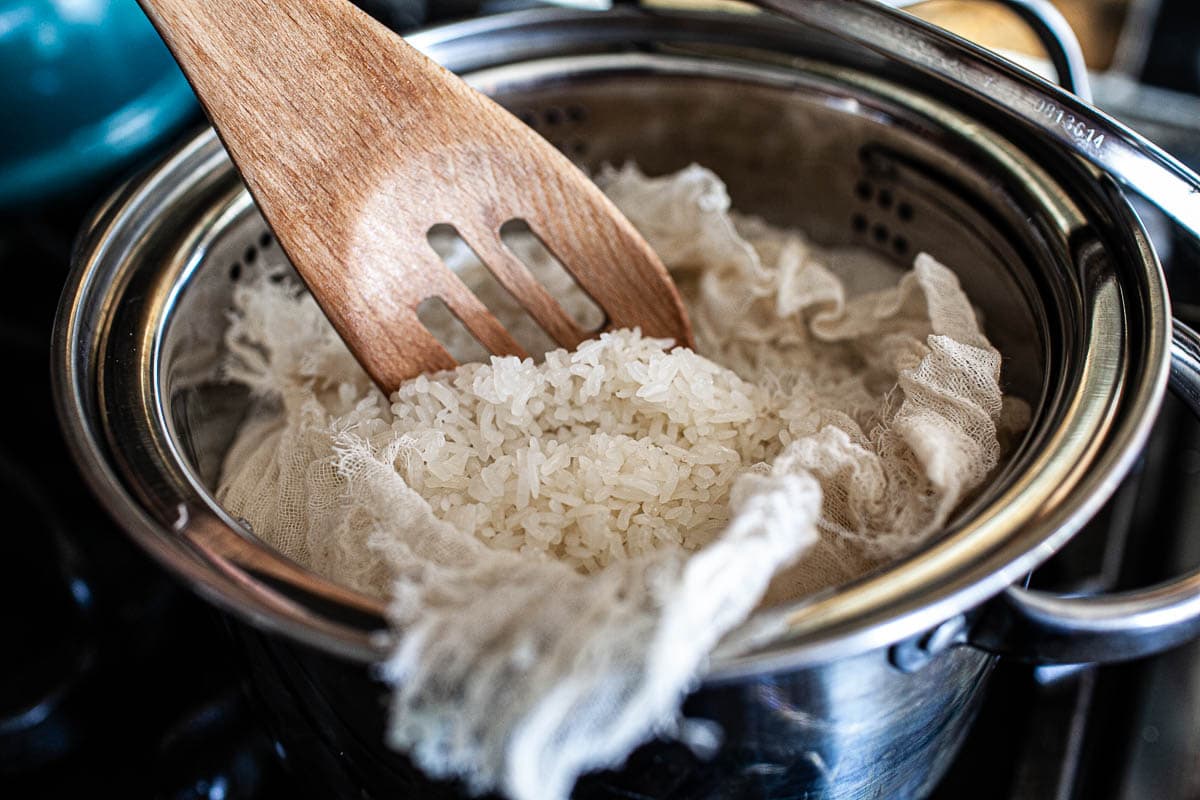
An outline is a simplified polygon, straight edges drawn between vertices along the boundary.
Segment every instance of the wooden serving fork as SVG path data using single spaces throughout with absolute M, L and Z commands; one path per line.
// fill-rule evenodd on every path
M 692 346 L 691 328 L 677 290 L 661 262 L 634 228 L 577 167 L 527 126 L 345 0 L 139 0 L 187 75 L 280 245 L 357 359 L 385 393 L 420 373 L 452 368 L 457 363 L 417 317 L 417 306 L 430 297 L 440 298 L 483 346 L 495 354 L 526 355 L 521 346 L 433 250 L 426 236 L 434 225 L 450 223 L 508 291 L 559 345 L 571 348 L 595 332 L 582 330 L 502 241 L 498 230 L 511 219 L 524 220 L 607 316 L 603 328 L 640 327 L 645 334 Z

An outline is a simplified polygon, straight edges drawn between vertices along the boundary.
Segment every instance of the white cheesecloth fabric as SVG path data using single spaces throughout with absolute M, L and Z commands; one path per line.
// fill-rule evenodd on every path
M 475 791 L 498 789 L 518 800 L 565 798 L 580 773 L 619 764 L 636 745 L 656 735 L 680 735 L 678 708 L 719 639 L 756 607 L 846 581 L 910 551 L 942 528 L 957 505 L 984 481 L 1001 456 L 1001 446 L 1027 423 L 1025 404 L 1000 394 L 1000 356 L 988 343 L 954 274 L 925 254 L 904 274 L 861 251 L 824 251 L 800 235 L 734 213 L 721 180 L 698 165 L 658 179 L 628 167 L 603 171 L 597 181 L 657 250 L 678 281 L 695 328 L 699 355 L 623 330 L 534 362 L 498 358 L 409 382 L 389 400 L 371 385 L 306 293 L 268 269 L 238 286 L 229 331 L 228 378 L 251 386 L 258 404 L 228 453 L 218 498 L 267 542 L 328 578 L 389 600 L 396 647 L 383 672 L 394 689 L 390 741 L 433 775 L 462 778 Z M 476 291 L 523 343 L 546 339 L 501 290 L 484 286 Z M 462 243 L 440 242 L 437 249 L 474 285 L 486 274 Z M 453 352 L 470 349 L 464 331 L 436 330 Z M 570 295 L 571 282 L 545 273 L 552 294 Z M 536 246 L 517 242 L 522 257 L 537 266 Z

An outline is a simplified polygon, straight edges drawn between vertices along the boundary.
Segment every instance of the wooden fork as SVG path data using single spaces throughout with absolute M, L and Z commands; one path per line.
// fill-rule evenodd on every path
M 438 223 L 452 224 L 504 286 L 559 345 L 571 348 L 593 333 L 581 329 L 500 239 L 499 228 L 510 219 L 523 219 L 606 314 L 605 328 L 640 327 L 645 334 L 692 346 L 691 328 L 675 286 L 655 253 L 604 195 L 570 161 L 523 123 L 344 0 L 140 0 L 187 76 L 282 248 L 355 356 L 385 393 L 420 373 L 455 367 L 456 362 L 416 316 L 417 305 L 437 296 L 491 353 L 526 356 L 512 336 L 434 252 L 426 235 Z

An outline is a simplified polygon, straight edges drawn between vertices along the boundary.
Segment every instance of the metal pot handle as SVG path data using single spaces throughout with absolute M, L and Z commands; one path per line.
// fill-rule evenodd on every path
M 752 0 L 755 4 L 946 80 L 1004 119 L 1007 126 L 1053 141 L 1113 176 L 1121 185 L 1137 193 L 1187 230 L 1192 237 L 1200 240 L 1200 178 L 1184 165 L 1117 121 L 1064 90 L 951 33 L 874 0 Z
M 1098 596 L 1066 596 L 1012 586 L 992 601 L 966 637 L 971 644 L 989 651 L 1041 663 L 1115 662 L 1153 654 L 1200 635 L 1200 567 L 1182 577 L 1146 589 Z M 1179 321 L 1175 321 L 1171 353 L 1170 386 L 1200 417 L 1200 335 Z

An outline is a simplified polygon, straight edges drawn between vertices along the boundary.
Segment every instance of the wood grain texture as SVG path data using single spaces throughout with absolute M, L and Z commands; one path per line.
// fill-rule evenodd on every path
M 344 0 L 139 0 L 185 72 L 278 241 L 348 346 L 379 386 L 388 392 L 416 374 L 454 367 L 456 362 L 417 319 L 416 307 L 428 297 L 438 296 L 491 353 L 524 355 L 524 351 L 432 249 L 425 234 L 437 223 L 451 223 L 525 309 L 563 346 L 574 347 L 586 336 L 500 240 L 499 228 L 510 219 L 523 219 L 604 311 L 610 328 L 640 326 L 645 334 L 692 346 L 691 330 L 677 290 L 656 254 L 602 193 L 571 162 L 528 127 Z

